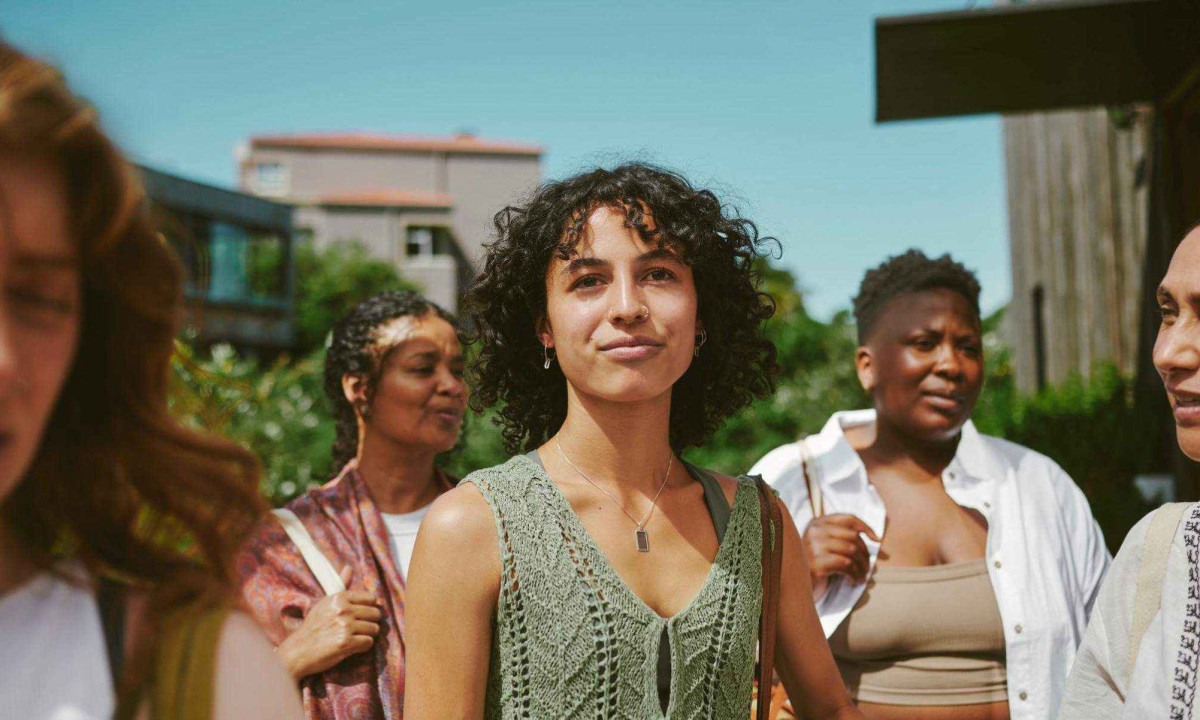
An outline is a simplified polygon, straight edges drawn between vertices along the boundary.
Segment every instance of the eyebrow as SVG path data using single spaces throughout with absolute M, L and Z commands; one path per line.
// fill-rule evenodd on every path
M 576 257 L 569 262 L 561 272 L 566 276 L 583 269 L 610 266 L 610 262 L 599 258 L 591 257 Z M 641 254 L 636 258 L 634 262 L 647 262 L 657 260 L 668 260 L 683 263 L 682 259 L 675 251 L 660 247 Z
M 443 357 L 438 350 L 425 350 L 408 356 L 407 359 L 437 360 Z M 465 357 L 461 352 L 447 357 L 448 362 L 464 361 Z

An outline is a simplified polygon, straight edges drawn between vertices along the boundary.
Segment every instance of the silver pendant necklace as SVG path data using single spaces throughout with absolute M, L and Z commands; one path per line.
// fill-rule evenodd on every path
M 559 440 L 556 435 L 555 442 L 559 453 L 565 462 L 571 467 L 586 481 L 604 494 L 618 506 L 630 519 L 636 525 L 635 537 L 636 548 L 639 552 L 648 553 L 650 549 L 648 533 L 645 526 L 655 510 L 657 501 L 667 482 L 673 463 L 673 451 L 670 455 L 667 470 L 657 492 L 652 500 L 651 506 L 640 522 L 633 514 L 629 512 L 619 500 L 592 480 L 569 459 L 562 448 Z

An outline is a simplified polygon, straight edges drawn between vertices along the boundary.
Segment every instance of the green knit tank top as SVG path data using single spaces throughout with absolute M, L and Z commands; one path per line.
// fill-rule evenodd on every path
M 742 720 L 748 718 L 761 602 L 761 518 L 754 481 L 741 477 L 724 537 L 705 583 L 690 604 L 671 618 L 661 618 L 627 587 L 595 544 L 566 499 L 538 464 L 520 455 L 499 466 L 471 473 L 464 481 L 475 485 L 495 512 L 502 569 L 489 672 L 485 718 L 502 720 L 568 718 L 644 720 L 648 718 Z M 670 643 L 672 669 L 670 701 L 665 716 L 660 708 L 656 683 L 658 652 L 664 628 Z

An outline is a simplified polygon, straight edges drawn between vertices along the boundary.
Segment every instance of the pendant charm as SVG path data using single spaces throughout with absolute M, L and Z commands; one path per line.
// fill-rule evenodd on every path
M 648 532 L 644 529 L 638 528 L 635 533 L 637 550 L 644 553 L 648 553 L 650 549 L 649 544 Z

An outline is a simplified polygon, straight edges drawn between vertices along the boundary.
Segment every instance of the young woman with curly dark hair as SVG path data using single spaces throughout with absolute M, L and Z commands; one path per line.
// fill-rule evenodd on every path
M 1110 557 L 1082 492 L 1054 462 L 1034 451 L 978 432 L 969 419 L 983 384 L 984 356 L 978 282 L 973 273 L 947 255 L 935 259 L 911 249 L 866 272 L 854 303 L 860 345 L 855 358 L 859 381 L 872 399 L 873 409 L 837 412 L 818 435 L 774 449 L 752 469 L 776 488 L 803 534 L 820 618 L 844 679 L 864 715 L 871 720 L 1035 720 L 1055 717 L 1074 653 Z
M 545 184 L 524 207 L 507 209 L 496 217 L 498 237 L 468 298 L 480 342 L 476 396 L 479 406 L 499 405 L 509 451 L 532 451 L 476 474 L 435 502 L 419 535 L 407 612 L 409 667 L 405 710 L 408 718 L 621 717 L 744 719 L 749 713 L 762 586 L 760 505 L 753 480 L 718 476 L 688 465 L 677 454 L 706 440 L 726 417 L 771 388 L 774 352 L 759 330 L 773 306 L 757 289 L 753 263 L 764 244 L 753 224 L 674 173 L 636 163 Z M 841 686 L 811 602 L 807 570 L 796 530 L 785 524 L 778 658 L 783 681 L 814 718 L 858 718 Z
M 237 607 L 233 558 L 265 508 L 257 487 L 258 465 L 252 454 L 228 440 L 186 429 L 170 415 L 167 402 L 169 365 L 183 309 L 183 268 L 150 221 L 146 197 L 133 169 L 102 130 L 93 109 L 73 94 L 59 72 L 0 40 L 0 714 L 7 718 L 97 720 L 147 718 L 298 718 L 300 702 L 261 631 Z
M 244 551 L 239 566 L 246 603 L 278 647 L 278 654 L 302 688 L 306 712 L 311 719 L 340 720 L 363 717 L 400 717 L 404 693 L 405 644 L 403 639 L 406 574 L 418 528 L 430 504 L 456 482 L 435 466 L 435 456 L 455 446 L 466 409 L 467 391 L 463 378 L 464 361 L 453 316 L 414 292 L 396 291 L 377 294 L 354 307 L 334 328 L 325 366 L 325 390 L 337 417 L 337 436 L 333 450 L 336 478 L 287 505 L 334 568 L 340 568 L 345 589 L 327 595 L 300 550 L 277 521 L 266 521 Z

